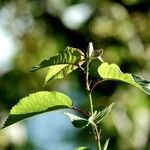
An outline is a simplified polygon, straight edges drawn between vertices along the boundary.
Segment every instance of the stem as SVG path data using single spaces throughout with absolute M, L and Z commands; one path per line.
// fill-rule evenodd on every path
M 93 104 L 91 92 L 89 78 L 89 70 L 90 58 L 88 57 L 88 53 L 87 55 L 86 68 L 86 87 L 89 98 L 90 104 L 91 114 L 92 116 L 94 112 L 93 108 Z M 95 137 L 95 142 L 96 140 L 98 150 L 101 150 L 100 139 L 100 135 L 96 125 L 93 123 L 92 126 L 93 133 Z M 92 90 L 94 89 L 93 87 Z
M 101 79 L 103 80 L 97 80 L 93 85 L 91 88 L 90 92 L 92 93 L 96 86 L 101 83 L 108 80 L 104 79 Z
M 98 84 L 102 82 L 102 80 L 97 80 L 92 87 L 90 91 L 92 93 L 94 89 Z
M 90 89 L 89 75 L 89 65 L 90 61 L 88 57 L 86 65 L 86 87 L 89 97 L 90 103 L 91 115 L 93 115 L 93 103 L 91 94 Z
M 97 128 L 96 124 L 93 124 L 94 128 L 95 128 L 96 138 L 97 142 L 98 150 L 101 150 L 100 139 L 100 134 Z
M 71 108 L 77 111 L 83 115 L 87 117 L 91 116 L 90 115 L 89 113 L 84 111 L 85 110 L 81 110 L 81 109 L 74 106 L 74 107 Z

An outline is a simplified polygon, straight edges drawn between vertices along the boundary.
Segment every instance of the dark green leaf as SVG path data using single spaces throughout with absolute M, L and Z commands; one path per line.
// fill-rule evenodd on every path
M 71 121 L 74 126 L 75 127 L 79 128 L 83 128 L 87 126 L 88 122 L 88 120 L 84 118 L 77 116 L 73 114 L 69 113 L 65 112 L 67 113 L 64 113 L 65 115 L 69 117 Z
M 137 83 L 143 88 L 146 93 L 150 95 L 150 80 L 146 80 L 141 77 L 138 76 L 134 74 L 132 74 L 134 81 Z

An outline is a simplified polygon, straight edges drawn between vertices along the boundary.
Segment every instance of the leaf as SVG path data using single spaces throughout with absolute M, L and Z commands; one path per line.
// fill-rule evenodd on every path
M 90 60 L 93 60 L 97 58 L 102 62 L 103 62 L 102 56 L 103 54 L 103 50 L 102 49 L 96 50 L 94 50 L 93 45 L 92 41 L 91 43 L 90 41 L 88 48 L 88 50 L 87 55 L 89 59 L 90 57 Z
M 146 93 L 150 95 L 150 80 L 144 80 L 143 78 L 139 77 L 136 75 L 134 75 L 130 73 L 125 73 L 121 72 L 121 71 L 118 65 L 114 64 L 109 64 L 106 62 L 105 62 L 101 64 L 98 69 L 98 74 L 99 72 L 100 77 L 106 80 L 117 80 L 128 83 L 140 89 Z
M 82 146 L 83 147 L 79 147 L 74 150 L 92 150 L 86 147 Z
M 27 97 L 21 99 L 11 110 L 7 120 L 6 121 L 3 128 L 4 128 L 17 122 L 33 116 L 43 113 L 47 112 L 64 108 L 71 108 L 73 104 L 73 103 L 70 98 L 66 95 L 62 93 L 54 91 L 50 92 L 44 91 L 40 91 L 42 92 L 36 92 L 38 93 L 31 94 Z
M 84 58 L 84 53 L 78 49 L 69 47 L 68 47 L 63 51 L 62 51 L 56 56 L 51 57 L 47 60 L 42 61 L 40 64 L 34 67 L 33 67 L 31 71 L 35 71 L 39 69 L 46 68 L 44 67 L 49 67 L 49 69 L 46 76 L 45 80 L 45 84 L 47 84 L 47 82 L 57 79 L 60 79 L 66 76 L 76 69 L 78 68 L 78 66 L 82 65 L 84 62 L 85 56 Z
M 137 83 L 143 88 L 146 93 L 150 95 L 150 80 L 146 80 L 141 77 L 138 76 L 134 74 L 132 74 L 134 81 Z
M 108 145 L 109 143 L 109 139 L 107 139 L 104 145 L 104 146 L 103 150 L 107 150 Z
M 96 58 L 102 62 L 104 62 L 102 58 L 103 53 L 103 49 L 98 49 L 100 50 L 94 50 L 92 56 L 91 57 L 92 59 L 96 59 Z
M 114 104 L 113 102 L 112 104 L 108 106 L 104 109 L 103 110 L 98 112 L 96 110 L 94 113 L 89 119 L 89 123 L 93 123 L 94 122 L 96 124 L 100 123 L 100 121 L 102 121 L 110 112 Z
M 69 117 L 69 118 L 74 126 L 74 127 L 79 128 L 83 128 L 87 126 L 88 122 L 88 120 L 84 118 L 80 117 L 70 113 L 65 112 L 64 114 L 68 117 Z
M 58 55 L 51 57 L 47 60 L 42 61 L 39 65 L 33 67 L 31 71 L 33 72 L 46 67 L 57 65 L 63 64 L 78 65 L 79 63 L 80 62 L 84 60 L 84 53 L 78 49 L 70 47 L 68 47 L 63 51 L 61 51 Z
M 98 123 L 100 123 L 100 121 L 101 121 L 110 113 L 112 108 L 114 104 L 113 102 L 112 104 L 111 104 L 97 114 L 97 118 L 96 116 L 95 121 L 96 125 Z
M 57 65 L 49 67 L 49 69 L 46 76 L 45 80 L 45 84 L 46 84 L 50 81 L 57 79 L 60 79 L 67 76 L 67 75 L 79 67 L 76 67 L 78 66 L 65 64 L 63 65 Z

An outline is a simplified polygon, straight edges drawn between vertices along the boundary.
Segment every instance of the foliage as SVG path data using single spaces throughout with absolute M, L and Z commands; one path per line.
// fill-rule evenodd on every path
M 12 108 L 6 121 L 3 127 L 4 128 L 17 122 L 36 115 L 46 112 L 59 109 L 66 108 L 74 109 L 78 111 L 83 115 L 88 114 L 87 116 L 82 117 L 75 115 L 71 113 L 63 113 L 69 117 L 73 125 L 78 128 L 85 128 L 89 126 L 91 127 L 93 132 L 93 136 L 97 144 L 97 149 L 100 150 L 102 149 L 100 131 L 98 130 L 100 123 L 110 112 L 114 104 L 111 104 L 102 110 L 100 111 L 95 109 L 93 105 L 92 94 L 93 90 L 97 84 L 97 82 L 94 83 L 92 87 L 89 77 L 89 66 L 92 61 L 96 59 L 100 61 L 101 65 L 97 69 L 99 76 L 101 82 L 108 80 L 117 80 L 128 83 L 136 87 L 150 95 L 150 81 L 137 76 L 138 75 L 134 75 L 127 73 L 122 73 L 119 67 L 115 64 L 110 65 L 106 62 L 103 61 L 102 56 L 102 51 L 94 51 L 92 43 L 90 43 L 86 55 L 80 50 L 73 48 L 68 47 L 63 51 L 56 56 L 51 57 L 47 60 L 42 61 L 39 65 L 33 67 L 32 72 L 42 68 L 49 67 L 49 71 L 48 71 L 46 79 L 46 83 L 55 79 L 60 79 L 66 76 L 74 70 L 80 68 L 85 74 L 85 78 L 87 93 L 89 98 L 90 104 L 90 113 L 83 110 L 79 111 L 79 107 L 75 106 L 73 101 L 66 95 L 62 93 L 54 91 L 50 92 L 46 92 L 46 91 L 34 93 L 29 95 L 29 96 L 22 99 Z M 104 145 L 103 150 L 106 150 L 108 146 L 109 140 L 107 140 Z M 89 149 L 84 147 L 80 147 L 76 149 Z
M 78 68 L 78 65 L 82 65 L 85 60 L 84 59 L 84 53 L 78 49 L 69 47 L 67 47 L 64 51 L 60 52 L 57 56 L 51 57 L 50 58 L 50 59 L 42 61 L 39 65 L 32 68 L 32 72 L 42 68 L 49 67 L 49 70 L 47 74 L 45 79 L 45 83 L 48 83 L 46 82 L 51 81 L 56 79 L 60 79 L 66 76 L 74 70 Z
M 97 0 L 77 1 L 72 0 L 58 1 L 53 0 L 23 1 L 16 0 L 16 1 L 5 0 L 0 2 L 0 33 L 4 32 L 9 41 L 13 40 L 15 48 L 13 58 L 9 61 L 10 65 L 5 62 L 0 63 L 0 114 L 5 106 L 9 111 L 12 106 L 16 104 L 20 98 L 33 92 L 41 90 L 41 86 L 45 77 L 44 73 L 46 69 L 41 72 L 34 74 L 28 72 L 33 64 L 37 64 L 42 58 L 46 58 L 55 54 L 59 51 L 65 48 L 66 44 L 86 51 L 86 47 L 89 41 L 93 41 L 96 49 L 102 47 L 105 51 L 103 57 L 109 64 L 114 63 L 118 65 L 123 72 L 132 72 L 149 79 L 150 69 L 150 57 L 149 53 L 150 49 L 150 30 L 148 30 L 150 25 L 149 16 L 149 11 L 150 1 L 146 0 L 125 0 L 117 1 L 109 0 L 101 1 Z M 94 100 L 94 105 L 102 109 L 110 103 L 115 102 L 118 107 L 115 107 L 110 117 L 102 122 L 103 133 L 102 137 L 103 143 L 110 136 L 109 146 L 112 150 L 129 149 L 149 149 L 149 113 L 149 96 L 126 84 L 113 81 L 108 81 L 95 88 L 93 96 Z M 75 100 L 79 98 L 85 99 L 85 91 L 81 90 L 84 86 L 84 75 L 76 71 L 63 80 L 58 80 L 46 86 L 42 87 L 42 91 L 59 90 L 74 97 L 74 101 L 81 106 L 87 107 L 88 103 Z M 70 142 L 63 144 L 67 147 L 71 144 L 85 145 L 86 142 L 90 141 L 91 147 L 95 144 L 91 140 L 90 136 L 84 128 L 72 135 L 69 135 L 62 131 L 64 138 L 69 138 Z M 54 144 L 48 137 L 46 144 L 40 136 L 36 136 L 31 128 L 26 123 L 24 124 L 32 130 L 27 130 L 28 138 L 36 139 L 40 139 L 42 148 L 49 144 Z M 0 148 L 5 149 L 2 145 L 11 146 L 12 142 L 6 133 L 0 137 Z M 72 17 L 71 9 L 82 16 L 78 26 L 74 29 L 76 17 Z M 1 51 L 0 60 L 4 60 L 3 53 L 8 52 L 2 45 L 4 44 L 8 47 L 12 47 L 1 39 Z M 96 72 L 96 65 L 92 61 L 92 69 Z M 59 138 L 57 148 L 63 142 Z M 58 119 L 60 127 L 65 124 Z M 51 124 L 46 126 L 51 132 Z M 44 133 L 45 139 L 48 135 L 48 131 Z M 43 116 L 36 118 L 40 120 Z M 71 129 L 68 127 L 66 132 Z M 38 134 L 41 131 L 37 130 Z M 57 135 L 57 134 L 54 135 L 54 139 Z M 4 136 L 7 141 L 4 141 Z M 70 29 L 69 23 L 72 27 Z M 12 54 L 10 50 L 9 55 Z M 12 147 L 15 147 L 15 143 Z M 29 148 L 26 146 L 26 150 Z
M 91 150 L 89 148 L 83 147 L 79 147 L 75 150 Z
M 5 127 L 6 127 L 21 120 L 23 120 L 25 119 L 33 116 L 36 115 L 50 111 L 56 110 L 64 108 L 71 108 L 72 106 L 72 102 L 70 98 L 64 94 L 63 94 L 59 92 L 54 91 L 50 92 L 42 91 L 40 92 L 36 92 L 38 93 L 31 94 L 27 97 L 24 98 L 19 101 L 19 103 L 14 106 L 11 110 L 8 118 L 4 126 Z
M 130 84 L 142 90 L 148 94 L 150 95 L 150 81 L 144 79 L 136 75 L 128 73 L 122 73 L 119 67 L 115 64 L 110 64 L 110 65 L 107 63 L 103 63 L 103 64 L 99 66 L 98 71 L 101 77 L 105 80 L 116 80 L 125 82 Z

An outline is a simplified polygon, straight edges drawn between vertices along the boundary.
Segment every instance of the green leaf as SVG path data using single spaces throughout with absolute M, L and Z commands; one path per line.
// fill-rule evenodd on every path
M 109 64 L 106 62 L 105 62 L 101 64 L 98 69 L 98 72 L 101 78 L 103 78 L 105 80 L 117 80 L 128 83 L 140 89 L 146 93 L 150 95 L 150 80 L 144 80 L 143 78 L 139 77 L 136 75 L 134 75 L 130 73 L 125 73 L 121 72 L 120 67 L 115 64 Z
M 66 108 L 71 108 L 73 104 L 73 103 L 70 98 L 66 95 L 62 93 L 54 91 L 50 92 L 44 91 L 40 92 L 39 92 L 32 94 L 31 94 L 27 97 L 21 99 L 11 110 L 7 120 L 6 121 L 3 127 L 3 128 L 13 124 L 17 122 L 33 116 L 43 113 L 55 110 Z
M 67 116 L 68 116 L 74 126 L 74 127 L 79 128 L 83 128 L 87 126 L 88 122 L 88 120 L 84 118 L 77 116 L 73 114 L 69 113 L 65 112 L 67 113 L 63 113 Z
M 94 113 L 89 119 L 89 123 L 93 123 L 94 122 L 96 124 L 100 123 L 100 121 L 102 121 L 110 112 L 114 104 L 113 102 L 112 104 L 108 106 L 104 109 L 103 110 L 98 112 L 96 110 Z
M 102 56 L 103 54 L 103 50 L 102 49 L 96 50 L 94 50 L 93 45 L 92 41 L 91 43 L 90 41 L 88 48 L 88 50 L 87 55 L 89 59 L 90 57 L 90 60 L 93 60 L 97 58 L 102 62 L 103 62 Z
M 45 84 L 47 84 L 47 82 L 57 79 L 59 79 L 63 78 L 69 74 L 73 71 L 78 68 L 78 66 L 82 65 L 84 62 L 85 56 L 84 58 L 84 53 L 78 49 L 69 47 L 68 47 L 63 51 L 62 51 L 56 56 L 51 57 L 47 60 L 42 61 L 40 64 L 34 67 L 33 67 L 31 71 L 35 71 L 39 69 L 46 68 L 44 67 L 49 67 L 49 69 L 46 76 L 45 80 Z
M 46 84 L 50 81 L 57 79 L 60 79 L 65 77 L 74 70 L 78 68 L 77 66 L 73 65 L 63 64 L 65 65 L 57 65 L 49 67 L 49 69 L 46 76 L 45 80 L 45 84 Z
M 103 150 L 107 150 L 108 145 L 109 143 L 109 139 L 107 139 L 104 145 L 104 146 Z
M 86 147 L 82 146 L 83 147 L 79 147 L 74 150 L 92 150 Z
M 103 54 L 103 49 L 98 49 L 100 50 L 94 50 L 92 54 L 91 59 L 96 59 L 96 58 L 102 62 L 103 62 L 102 56 Z
M 51 66 L 63 64 L 77 65 L 82 61 L 84 61 L 85 57 L 84 58 L 84 53 L 78 49 L 70 47 L 68 47 L 63 51 L 61 51 L 58 55 L 51 57 L 47 60 L 42 61 L 39 65 L 33 67 L 31 71 L 33 71 L 33 72 L 38 70 L 39 69 L 40 69 Z
M 146 93 L 150 95 L 150 80 L 146 80 L 141 77 L 138 76 L 134 74 L 132 74 L 134 81 L 137 83 L 143 88 Z

